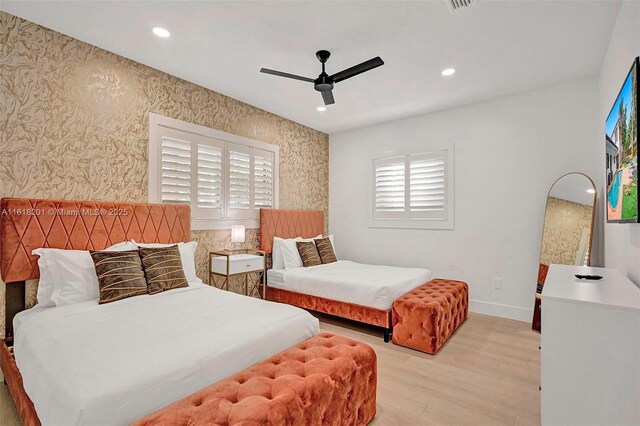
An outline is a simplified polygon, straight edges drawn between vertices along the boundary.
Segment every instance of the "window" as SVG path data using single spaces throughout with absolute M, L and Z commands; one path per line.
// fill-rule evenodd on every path
M 232 224 L 244 224 L 250 227 L 258 227 L 259 208 L 277 208 L 277 181 L 279 148 L 276 146 L 150 113 L 149 174 L 149 193 L 151 202 L 173 203 L 185 203 L 191 205 L 193 229 L 206 229 L 227 228 Z
M 373 227 L 453 229 L 453 147 L 447 149 L 433 152 L 376 159 L 373 163 L 372 213 L 368 224 Z

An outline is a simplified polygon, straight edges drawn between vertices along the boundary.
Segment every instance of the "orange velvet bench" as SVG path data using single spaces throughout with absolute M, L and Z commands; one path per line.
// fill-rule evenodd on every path
M 135 426 L 152 425 L 367 425 L 376 414 L 377 365 L 375 353 L 371 347 L 361 342 L 328 333 L 321 333 L 266 360 L 252 366 L 135 422 Z
M 392 309 L 393 337 L 391 341 L 395 344 L 407 347 L 431 354 L 435 354 L 455 331 L 468 318 L 468 286 L 465 282 L 443 279 L 435 279 L 405 294 L 394 301 Z

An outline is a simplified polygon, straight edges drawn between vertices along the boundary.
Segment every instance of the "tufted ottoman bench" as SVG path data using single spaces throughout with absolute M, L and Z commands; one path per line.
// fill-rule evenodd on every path
M 392 343 L 404 346 L 431 354 L 435 354 L 451 335 L 468 317 L 468 286 L 465 282 L 443 279 L 435 279 L 405 294 L 393 302 L 392 315 L 393 332 Z
M 328 333 L 321 333 L 264 361 L 204 389 L 137 421 L 133 425 L 304 425 L 365 425 L 372 420 L 376 412 L 377 365 L 375 352 L 366 344 L 350 339 Z

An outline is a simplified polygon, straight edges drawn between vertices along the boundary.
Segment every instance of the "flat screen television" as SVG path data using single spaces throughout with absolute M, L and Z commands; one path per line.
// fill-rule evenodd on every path
M 636 57 L 606 120 L 605 126 L 606 132 L 606 198 L 607 222 L 616 223 L 640 223 L 638 196 L 638 141 L 639 137 L 638 120 L 638 106 L 639 102 L 638 83 L 638 75 L 640 67 L 640 60 Z

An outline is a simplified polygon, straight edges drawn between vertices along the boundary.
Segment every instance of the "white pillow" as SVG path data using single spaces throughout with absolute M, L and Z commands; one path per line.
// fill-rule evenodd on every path
M 99 285 L 93 261 L 88 251 L 42 248 L 33 250 L 32 254 L 40 256 L 38 263 L 40 270 L 40 278 L 37 295 L 38 304 L 42 306 L 61 306 L 99 299 Z M 119 251 L 136 250 L 136 246 L 129 242 L 115 244 L 103 251 Z
M 283 251 L 285 250 L 285 246 L 291 242 L 295 245 L 295 241 L 301 240 L 303 238 L 299 237 L 292 239 L 283 239 L 278 237 L 274 237 L 272 252 L 272 269 L 284 269 L 285 267 L 283 256 Z
M 295 239 L 291 240 L 284 240 L 285 242 L 282 247 L 282 253 L 284 265 L 284 269 L 291 269 L 296 268 L 303 267 L 303 263 L 298 251 L 297 247 L 296 242 L 301 241 L 310 242 L 322 237 L 322 235 L 319 235 L 313 238 L 304 239 L 299 237 Z
M 126 241 L 118 243 L 117 243 L 101 251 L 124 251 L 137 250 L 137 248 L 136 244 L 130 241 Z
M 100 294 L 99 289 L 99 284 L 93 260 L 90 255 L 89 251 L 67 250 L 53 250 L 45 254 L 47 263 L 54 269 L 55 289 L 52 295 L 52 300 L 56 306 L 61 306 L 93 300 L 99 299 Z
M 42 251 L 47 249 L 37 249 L 32 251 L 32 255 L 39 255 L 38 264 L 40 275 L 37 290 L 37 306 L 44 307 L 55 306 L 55 304 L 51 298 L 55 288 L 55 283 L 52 276 L 52 272 L 49 268 L 45 258 L 42 254 Z
M 184 242 L 177 243 L 180 254 L 184 273 L 188 283 L 203 283 L 196 275 L 195 258 L 195 254 L 197 247 L 197 241 L 192 241 L 185 244 Z M 151 248 L 169 247 L 177 244 L 169 244 L 151 243 L 147 244 L 143 243 L 138 243 L 132 240 L 132 243 L 136 245 L 136 247 Z

